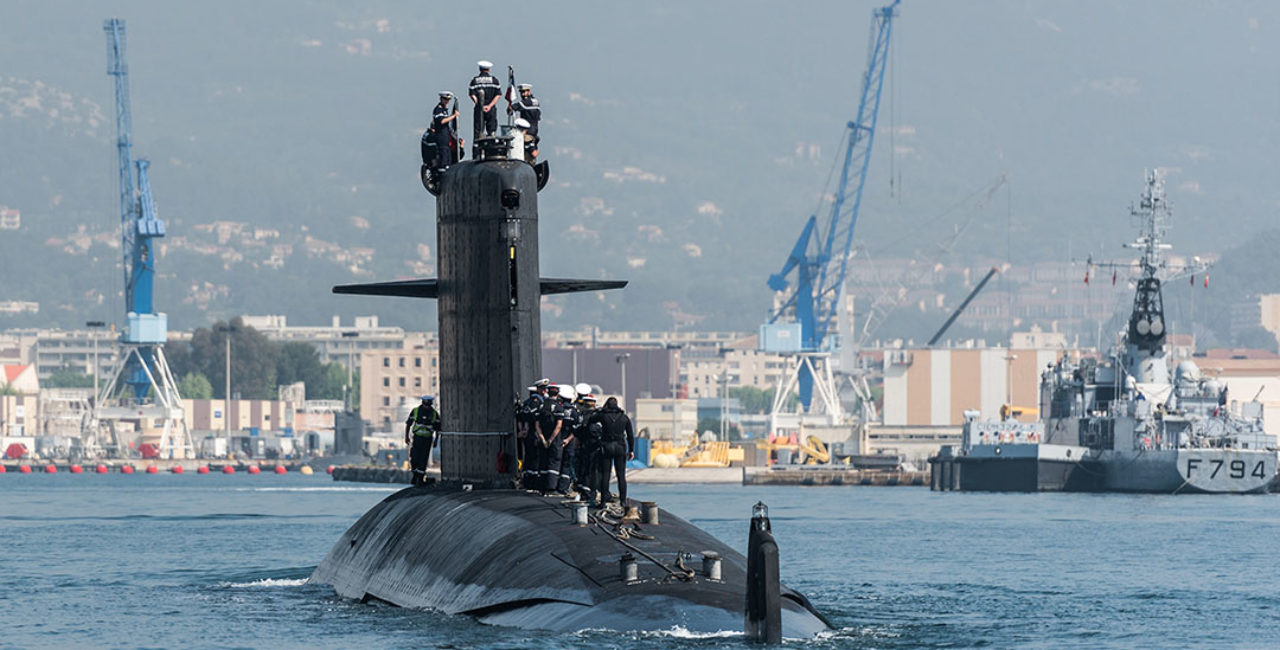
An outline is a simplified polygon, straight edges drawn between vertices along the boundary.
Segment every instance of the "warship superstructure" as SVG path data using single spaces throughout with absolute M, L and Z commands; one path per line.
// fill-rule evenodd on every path
M 1163 303 L 1161 278 L 1184 271 L 1168 263 L 1165 236 L 1171 215 L 1160 173 L 1149 171 L 1140 201 L 1130 212 L 1142 226 L 1138 238 L 1126 246 L 1140 251 L 1132 310 L 1115 351 L 1103 359 L 1063 359 L 1041 374 L 1040 421 L 1032 423 L 981 421 L 974 413 L 967 414 L 961 448 L 944 450 L 934 462 L 935 489 L 1014 491 L 1105 491 L 1165 493 L 1250 493 L 1266 491 L 1277 470 L 1277 438 L 1264 432 L 1262 404 L 1255 400 L 1235 401 L 1222 383 L 1201 373 L 1191 358 L 1172 366 L 1167 341 L 1169 330 Z

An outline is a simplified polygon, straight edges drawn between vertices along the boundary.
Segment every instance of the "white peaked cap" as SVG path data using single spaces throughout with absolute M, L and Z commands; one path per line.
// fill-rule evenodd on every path
M 591 393 L 591 386 L 584 382 L 575 385 L 575 389 L 579 395 L 585 395 Z
M 488 69 L 493 67 L 492 63 L 486 60 L 481 60 L 477 62 L 478 67 L 484 69 Z
M 526 129 L 530 128 L 531 124 L 526 120 L 522 118 L 518 118 L 514 121 L 514 125 L 519 128 Z

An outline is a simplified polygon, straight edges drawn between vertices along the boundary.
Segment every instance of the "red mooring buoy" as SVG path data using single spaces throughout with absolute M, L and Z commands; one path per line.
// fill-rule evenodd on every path
M 70 465 L 69 471 L 73 474 L 79 474 L 83 473 L 83 468 L 79 465 Z
M 260 467 L 256 465 L 249 465 L 247 472 L 252 475 L 256 475 L 261 473 Z
M 287 468 L 282 465 L 277 465 L 274 469 L 275 474 L 287 474 Z
M 28 465 L 21 465 L 19 468 L 19 472 L 23 474 L 31 474 L 33 469 Z
M 134 473 L 134 467 L 131 465 L 122 465 L 119 471 L 123 474 L 130 475 Z
M 201 475 L 206 475 L 210 473 L 210 470 L 208 466 L 201 466 L 197 469 L 197 473 Z
M 171 473 L 176 474 L 183 474 L 185 471 L 182 465 L 176 465 L 171 468 Z
M 222 472 L 224 474 L 235 474 L 235 468 L 229 465 L 223 467 Z
M 147 474 L 156 474 L 159 472 L 159 468 L 154 465 L 150 465 L 145 470 Z
M 98 474 L 106 474 L 109 470 L 107 466 L 100 464 L 95 467 L 95 472 Z
M 55 474 L 59 471 L 56 466 L 52 464 L 48 464 L 50 465 L 45 466 L 45 473 Z

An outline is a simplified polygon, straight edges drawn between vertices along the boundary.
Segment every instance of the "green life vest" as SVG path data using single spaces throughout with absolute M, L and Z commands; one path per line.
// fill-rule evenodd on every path
M 413 421 L 411 429 L 414 436 L 428 436 L 433 435 L 438 428 L 439 422 L 439 415 L 434 408 L 429 409 L 428 413 L 422 417 L 418 416 L 421 405 L 413 409 L 410 416 Z

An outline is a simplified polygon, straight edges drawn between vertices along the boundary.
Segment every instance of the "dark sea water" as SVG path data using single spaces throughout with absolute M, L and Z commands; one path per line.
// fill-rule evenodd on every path
M 767 502 L 782 552 L 783 580 L 807 595 L 835 624 L 837 632 L 818 640 L 787 642 L 790 647 L 863 648 L 1007 646 L 1090 647 L 1280 646 L 1280 499 L 1273 497 L 935 494 L 920 488 L 843 487 L 635 486 L 633 496 L 654 499 L 742 551 L 752 503 Z M 345 528 L 393 487 L 331 482 L 326 476 L 7 475 L 0 481 L 0 647 L 263 647 L 714 648 L 741 645 L 738 633 L 696 637 L 677 630 L 655 634 L 597 632 L 557 635 L 480 625 L 472 619 L 344 601 L 324 586 L 306 584 L 308 575 Z

